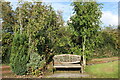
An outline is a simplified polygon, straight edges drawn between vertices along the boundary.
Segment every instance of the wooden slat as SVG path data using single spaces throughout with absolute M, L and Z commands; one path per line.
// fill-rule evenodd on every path
M 80 63 L 80 61 L 75 61 L 73 62 L 60 62 L 63 63 L 67 63 L 65 64 L 69 63 L 68 64 Z
M 54 64 L 54 66 L 80 66 L 80 64 L 72 64 L 64 63 L 60 63 L 58 64 Z
M 62 54 L 60 55 L 55 55 L 53 58 L 55 62 L 60 62 L 73 63 L 80 63 L 81 60 L 81 56 L 79 55 L 66 54 Z
M 56 55 L 53 57 L 65 56 L 71 56 L 82 57 L 80 55 L 76 55 L 68 54 L 62 54 L 60 55 Z
M 81 68 L 81 66 L 54 66 L 54 68 Z

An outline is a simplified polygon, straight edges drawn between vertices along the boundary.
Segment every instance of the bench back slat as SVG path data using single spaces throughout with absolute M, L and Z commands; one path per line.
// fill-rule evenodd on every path
M 53 58 L 55 63 L 56 62 L 60 62 L 73 63 L 80 62 L 81 60 L 81 56 L 79 55 L 66 54 L 61 54 L 63 55 L 55 55 Z

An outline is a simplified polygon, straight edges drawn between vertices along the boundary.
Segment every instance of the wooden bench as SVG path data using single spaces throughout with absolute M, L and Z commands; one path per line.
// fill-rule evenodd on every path
M 83 66 L 81 58 L 81 56 L 79 55 L 66 54 L 63 54 L 59 55 L 55 55 L 53 58 L 53 69 L 54 67 L 53 72 L 54 74 L 54 69 L 61 68 L 80 68 L 80 72 L 83 73 Z

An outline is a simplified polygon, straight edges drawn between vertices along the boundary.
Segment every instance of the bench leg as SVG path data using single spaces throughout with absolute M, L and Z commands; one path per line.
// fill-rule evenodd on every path
M 83 73 L 83 67 L 81 67 L 80 72 L 81 73 Z
M 54 73 L 54 59 L 53 61 L 53 75 Z
M 54 73 L 56 69 L 57 68 L 53 68 L 53 75 Z
M 54 67 L 53 69 L 53 75 L 54 73 Z

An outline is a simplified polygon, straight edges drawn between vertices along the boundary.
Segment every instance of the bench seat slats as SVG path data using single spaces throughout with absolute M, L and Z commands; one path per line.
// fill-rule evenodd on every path
M 53 66 L 82 66 L 79 64 L 71 64 L 63 63 L 65 64 L 62 63 L 60 64 L 56 64 Z
M 69 64 L 76 64 L 81 62 L 79 61 L 76 61 L 72 62 L 54 62 L 55 64 L 58 63 Z
M 81 68 L 83 66 L 54 66 L 54 68 Z

